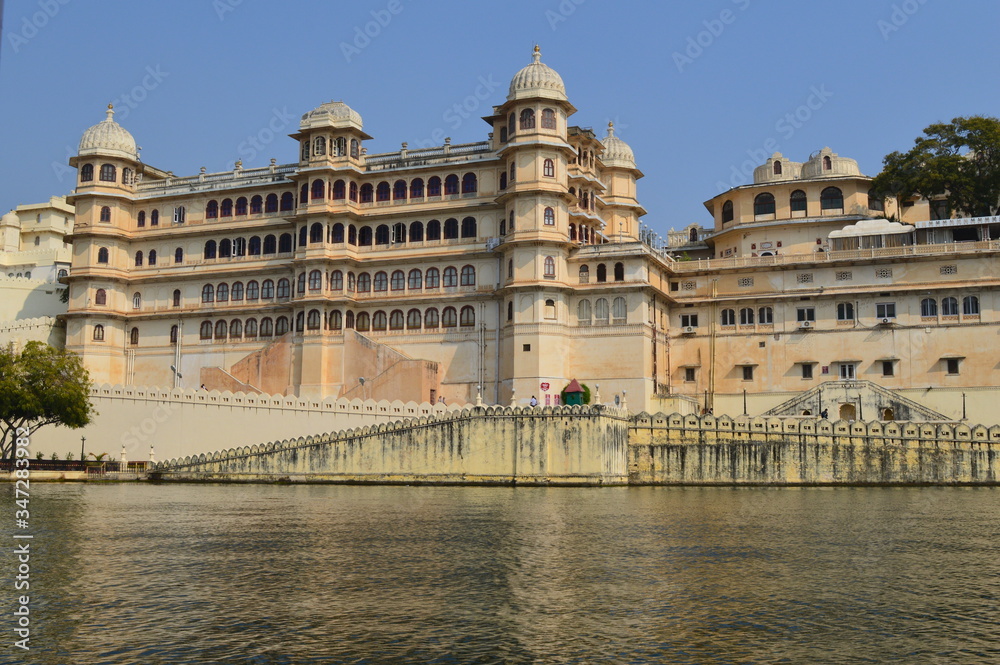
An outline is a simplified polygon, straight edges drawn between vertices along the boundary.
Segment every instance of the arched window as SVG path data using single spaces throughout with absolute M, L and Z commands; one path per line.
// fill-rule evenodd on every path
M 266 299 L 270 300 L 274 298 L 274 282 L 270 279 L 265 279 L 261 284 L 261 291 L 260 295 L 261 299 Z
M 106 305 L 107 296 L 105 289 L 97 289 L 95 293 L 95 305 Z
M 516 182 L 516 163 L 512 160 L 510 164 L 509 171 L 509 184 L 512 185 Z
M 278 336 L 283 335 L 288 332 L 289 326 L 288 320 L 286 316 L 281 316 L 274 320 L 273 329 L 273 334 Z M 261 336 L 266 336 L 270 337 L 272 333 L 271 322 L 270 318 L 266 318 L 261 320 Z
M 550 108 L 547 108 L 542 110 L 541 123 L 541 127 L 544 129 L 557 129 L 556 115 L 554 110 Z
M 398 244 L 404 244 L 406 241 L 406 224 L 400 222 L 393 225 L 392 230 L 392 242 Z
M 410 198 L 423 198 L 424 194 L 424 184 L 422 178 L 416 178 L 411 182 L 410 187 Z
M 203 285 L 202 296 L 202 303 L 209 303 L 214 302 L 214 286 L 210 284 Z
M 623 297 L 617 297 L 613 299 L 612 308 L 612 318 L 616 320 L 616 322 L 624 322 L 627 318 L 627 308 L 626 299 Z
M 516 124 L 516 118 L 515 113 L 511 112 L 508 118 L 508 134 L 510 138 L 513 138 L 514 136 Z
M 291 192 L 284 192 L 281 197 L 280 202 L 280 211 L 290 211 L 294 209 L 294 194 Z
M 308 240 L 308 230 L 307 226 L 302 226 L 299 230 L 299 235 L 298 246 L 302 247 L 306 245 Z
M 970 316 L 976 316 L 980 315 L 980 304 L 978 296 L 965 296 L 963 299 L 963 315 Z
M 232 241 L 229 239 L 222 239 L 219 244 L 219 258 L 230 258 L 232 255 Z
M 278 240 L 278 253 L 288 253 L 292 252 L 292 235 L 288 233 L 283 233 Z M 267 251 L 267 239 L 265 239 L 265 253 L 269 253 Z M 269 236 L 267 237 L 273 238 L 273 236 Z
M 844 205 L 843 199 L 843 195 L 840 189 L 836 187 L 828 187 L 821 192 L 821 210 L 828 210 L 843 209 Z
M 360 246 L 368 246 L 372 245 L 373 239 L 373 232 L 371 227 L 366 226 L 361 228 L 358 234 L 357 244 Z
M 460 325 L 463 327 L 471 327 L 475 325 L 475 309 L 471 306 L 463 306 L 460 312 Z
M 614 281 L 619 282 L 624 280 L 624 264 L 621 262 L 616 262 L 614 266 Z
M 422 274 L 420 269 L 411 269 L 408 275 L 407 289 L 412 290 L 420 290 L 422 286 Z
M 208 340 L 212 339 L 213 331 L 213 327 L 211 321 L 203 321 L 200 326 L 200 340 Z
M 109 206 L 103 206 L 100 211 L 100 216 L 99 218 L 100 222 L 111 222 L 111 210 Z
M 367 293 L 371 291 L 371 278 L 370 274 L 366 272 L 363 272 L 358 275 L 357 282 L 357 292 L 362 293 Z
M 148 254 L 147 260 L 149 266 L 155 266 L 157 261 L 157 254 L 156 250 L 150 250 Z
M 424 228 L 423 223 L 419 221 L 414 221 L 409 226 L 409 242 L 422 242 L 424 238 Z
M 236 200 L 235 209 L 235 215 L 240 216 L 247 215 L 248 209 L 248 203 L 246 197 L 240 197 Z
M 322 286 L 322 275 L 321 271 L 317 270 L 312 270 L 309 274 L 308 281 L 309 291 L 317 291 L 321 290 Z
M 477 220 L 473 217 L 466 217 L 462 219 L 461 228 L 461 238 L 473 238 L 477 237 Z
M 753 308 L 740 308 L 740 325 L 754 325 L 754 315 L 755 313 Z
M 344 243 L 345 236 L 344 229 L 344 225 L 341 223 L 337 223 L 333 225 L 331 232 L 331 242 L 335 244 L 339 244 Z
M 372 331 L 382 331 L 386 330 L 387 324 L 387 318 L 384 311 L 379 310 L 373 313 L 372 318 Z
M 754 212 L 755 216 L 775 214 L 775 210 L 776 208 L 774 196 L 770 193 L 765 192 L 757 195 L 754 200 Z
M 445 179 L 444 185 L 445 187 L 444 193 L 447 195 L 459 194 L 459 180 L 457 174 L 450 174 Z
M 331 143 L 332 155 L 339 157 L 347 157 L 347 140 L 343 137 L 339 137 L 332 141 Z
M 335 310 L 330 314 L 329 321 L 329 327 L 331 330 L 340 331 L 343 327 L 343 316 L 340 310 Z
M 921 301 L 921 317 L 936 317 L 937 315 L 938 309 L 936 300 L 932 298 L 926 298 Z
M 521 111 L 519 119 L 519 125 L 520 129 L 533 129 L 535 126 L 535 114 L 533 109 L 528 108 Z
M 134 265 L 137 267 L 141 267 L 143 264 L 143 251 L 136 251 L 134 259 Z
M 216 255 L 217 245 L 215 240 L 210 240 L 205 243 L 203 255 L 203 259 L 215 259 Z
M 947 297 L 942 299 L 941 306 L 941 311 L 943 316 L 958 316 L 958 300 L 954 297 Z
M 181 304 L 181 292 L 179 289 L 175 289 L 172 294 L 172 305 L 175 307 L 179 307 Z
M 431 241 L 437 241 L 441 239 L 441 224 L 439 220 L 431 220 L 427 223 L 426 234 L 426 240 Z
M 832 161 L 830 156 L 823 156 L 823 170 L 832 170 Z
M 130 332 L 130 345 L 135 346 L 139 345 L 139 331 L 137 327 L 133 327 Z
M 325 197 L 325 185 L 324 181 L 320 179 L 317 179 L 313 181 L 311 189 L 311 198 L 314 200 L 323 200 Z
M 407 183 L 403 180 L 396 180 L 393 186 L 393 200 L 407 200 Z
M 331 291 L 338 292 L 343 291 L 344 283 L 343 272 L 340 270 L 336 270 L 331 273 L 329 280 L 329 287 Z
M 444 224 L 444 239 L 457 239 L 459 236 L 459 227 L 457 219 L 453 218 L 448 218 Z
M 460 278 L 460 284 L 463 286 L 474 286 L 476 283 L 476 274 L 475 267 L 471 265 L 462 266 Z
M 360 154 L 360 142 L 356 139 L 352 139 L 350 143 L 350 156 L 355 159 L 359 158 Z
M 303 332 L 304 330 L 305 312 L 300 312 L 296 315 L 295 319 L 294 332 Z
M 290 280 L 286 278 L 282 278 L 278 280 L 276 292 L 277 298 L 282 299 L 282 298 L 286 299 L 290 297 Z
M 721 313 L 721 325 L 726 326 L 736 326 L 736 315 L 734 309 L 723 309 Z
M 388 181 L 383 181 L 378 184 L 376 191 L 376 201 L 388 201 L 390 198 L 390 187 Z
M 326 154 L 326 138 L 321 136 L 316 138 L 313 143 L 313 154 L 316 156 L 321 156 Z
M 361 203 L 371 203 L 374 199 L 374 186 L 370 183 L 366 183 L 361 186 L 360 191 L 360 199 Z
M 388 245 L 390 240 L 389 225 L 381 224 L 375 230 L 375 245 Z
M 307 273 L 303 272 L 298 275 L 297 279 L 297 283 L 296 294 L 301 295 L 305 293 L 306 289 L 306 274 Z
M 308 330 L 316 330 L 320 329 L 321 319 L 320 312 L 315 309 L 308 311 L 307 321 L 306 325 Z
M 400 310 L 393 310 L 389 316 L 389 330 L 402 330 L 404 327 L 404 313 Z
M 239 319 L 235 319 L 230 322 L 229 327 L 229 336 L 231 340 L 238 340 L 242 338 L 242 323 Z
M 81 171 L 80 179 L 84 182 L 88 182 L 93 180 L 93 173 L 94 169 L 92 164 L 86 164 L 82 166 Z
M 265 317 L 260 321 L 259 332 L 261 337 L 271 337 L 273 333 L 273 325 L 272 321 L 269 317 Z M 256 319 L 250 318 L 246 320 L 245 329 L 245 337 L 248 339 L 256 338 L 258 334 L 258 325 Z
M 441 325 L 445 328 L 452 328 L 457 326 L 457 310 L 453 307 L 447 307 L 442 310 L 441 319 Z
M 453 266 L 449 266 L 444 269 L 442 282 L 444 287 L 456 287 L 458 284 L 458 270 Z
M 734 217 L 734 207 L 732 201 L 727 200 L 723 205 L 722 210 L 722 223 L 724 224 L 733 221 Z
M 261 242 L 261 238 L 258 236 L 252 236 L 249 240 L 247 244 L 247 254 L 250 256 L 257 256 L 261 255 L 261 251 L 262 247 Z
M 437 176 L 433 176 L 428 180 L 427 189 L 427 196 L 432 197 L 441 195 L 441 179 Z
M 555 225 L 555 214 L 554 209 L 550 207 L 546 207 L 544 210 L 544 225 Z
M 439 317 L 438 310 L 434 308 L 429 308 L 424 315 L 424 325 L 425 329 L 433 329 L 438 327 L 439 323 Z M 419 328 L 419 311 L 417 317 Z
M 263 207 L 263 198 L 259 195 L 255 195 L 251 198 L 250 205 L 250 214 L 261 214 Z
M 579 301 L 577 311 L 577 317 L 579 325 L 589 326 L 591 323 L 592 315 L 591 304 L 589 300 L 584 299 Z
M 324 228 L 322 224 L 318 222 L 316 222 L 311 225 L 309 233 L 309 243 L 321 243 L 324 239 Z
M 602 263 L 597 265 L 597 277 L 596 281 L 599 283 L 603 283 L 607 281 L 607 270 L 605 264 Z
M 335 200 L 341 200 L 345 199 L 346 195 L 346 185 L 344 180 L 339 179 L 333 183 L 332 198 Z
M 249 301 L 254 301 L 258 300 L 260 292 L 258 282 L 255 280 L 250 280 L 246 286 L 246 299 Z M 238 281 L 233 288 L 234 293 L 233 296 L 233 300 L 237 300 L 236 295 L 236 285 L 240 284 L 241 295 L 239 299 L 242 299 L 242 286 Z
M 807 209 L 807 200 L 806 193 L 802 190 L 795 190 L 790 195 L 789 201 L 791 212 L 805 212 Z
M 221 283 L 216 286 L 216 293 L 215 298 L 216 302 L 224 302 L 228 301 L 229 297 L 229 288 L 227 283 Z
M 184 253 L 183 248 L 179 247 L 175 249 L 174 258 L 174 263 L 179 264 L 183 263 Z
M 222 201 L 221 205 L 220 216 L 223 217 L 227 217 L 232 216 L 233 212 L 233 204 L 232 200 L 227 198 Z
M 214 336 L 216 341 L 225 341 L 227 337 L 227 330 L 228 326 L 226 320 L 218 320 L 215 325 L 215 332 Z
M 406 328 L 412 330 L 421 328 L 421 318 L 422 320 L 421 312 L 417 309 L 412 309 L 407 312 L 406 323 Z
M 396 270 L 392 272 L 391 279 L 391 289 L 395 291 L 400 290 L 404 290 L 406 281 L 405 274 L 402 270 Z
M 556 271 L 554 258 L 550 256 L 546 256 L 544 260 L 543 277 L 547 279 L 554 279 L 556 275 Z
M 584 284 L 589 283 L 590 279 L 589 265 L 584 264 L 580 266 L 579 271 L 579 283 Z
M 774 175 L 782 175 L 782 165 L 780 160 L 775 160 L 773 164 L 773 171 Z
M 503 190 L 507 188 L 507 178 L 506 169 L 500 173 L 499 182 L 499 190 Z
M 765 306 L 758 309 L 758 323 L 761 325 L 773 325 L 773 308 L 769 306 Z
M 604 298 L 597 298 L 595 305 L 595 322 L 599 325 L 607 325 L 609 318 L 609 310 L 608 301 Z
M 266 199 L 264 199 L 264 212 L 267 213 L 278 212 L 278 194 L 268 194 Z
M 373 290 L 378 292 L 388 291 L 388 278 L 386 272 L 382 271 L 379 271 L 375 273 L 373 280 Z
M 240 281 L 236 281 L 231 285 L 230 296 L 231 301 L 242 301 L 244 298 L 244 284 Z
M 552 159 L 545 159 L 543 163 L 543 175 L 546 177 L 555 177 L 555 172 L 554 163 Z
M 362 332 L 367 332 L 370 328 L 370 315 L 366 312 L 362 312 L 357 315 L 356 324 L 356 330 Z
M 115 166 L 110 164 L 103 164 L 100 169 L 100 181 L 107 182 L 115 182 L 117 178 Z
M 431 267 L 426 270 L 424 285 L 426 289 L 437 289 L 440 284 L 440 273 L 439 269 L 435 267 Z
M 475 173 L 469 172 L 464 175 L 462 181 L 462 194 L 473 193 L 478 191 L 477 177 Z
M 139 211 L 137 218 L 137 227 L 145 227 L 146 223 L 146 215 L 145 211 Z
M 868 191 L 868 208 L 873 211 L 884 211 L 884 201 L 873 188 Z

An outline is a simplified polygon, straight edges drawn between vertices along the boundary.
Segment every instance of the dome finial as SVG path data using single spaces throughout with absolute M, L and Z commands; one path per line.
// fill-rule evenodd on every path
M 539 63 L 541 57 L 540 46 L 536 44 L 534 47 L 532 58 L 534 63 Z
M 613 121 L 609 121 L 608 124 L 608 136 L 614 136 L 614 125 Z
M 107 107 L 107 111 L 106 112 L 107 116 L 107 120 L 112 121 L 113 119 L 114 113 L 115 113 L 113 109 L 114 108 L 112 103 L 109 103 Z

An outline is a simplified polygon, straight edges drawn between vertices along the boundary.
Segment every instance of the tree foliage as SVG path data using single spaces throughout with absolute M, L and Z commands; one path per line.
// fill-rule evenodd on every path
M 933 124 L 923 130 L 924 136 L 917 138 L 914 147 L 907 153 L 893 152 L 885 156 L 883 171 L 873 180 L 873 189 L 885 196 L 893 196 L 902 201 L 918 196 L 946 198 L 949 213 L 970 216 L 993 216 L 1000 208 L 1000 119 L 980 116 L 954 118 L 950 123 Z
M 90 378 L 79 357 L 72 353 L 35 341 L 27 343 L 19 353 L 12 347 L 0 348 L 0 459 L 12 458 L 18 428 L 26 429 L 30 434 L 47 425 L 55 424 L 77 429 L 89 424 L 96 414 L 89 399 Z

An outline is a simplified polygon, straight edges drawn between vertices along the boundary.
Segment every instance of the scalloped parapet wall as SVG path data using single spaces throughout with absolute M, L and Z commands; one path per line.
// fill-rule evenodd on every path
M 7 321 L 0 321 L 0 333 L 14 331 L 28 330 L 34 328 L 44 328 L 64 325 L 59 320 L 54 317 L 35 317 L 37 318 L 18 319 Z

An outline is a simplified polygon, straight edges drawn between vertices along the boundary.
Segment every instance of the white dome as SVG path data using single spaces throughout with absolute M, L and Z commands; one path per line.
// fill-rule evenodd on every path
M 79 146 L 78 154 L 82 156 L 93 155 L 117 156 L 136 161 L 139 159 L 136 143 L 132 135 L 126 130 L 113 120 L 113 106 L 109 103 L 106 119 L 88 129 L 83 134 Z
M 323 127 L 347 128 L 352 127 L 360 130 L 363 126 L 361 115 L 341 101 L 330 101 L 302 115 L 300 126 L 301 130 Z
M 20 227 L 20 221 L 18 215 L 12 210 L 0 217 L 0 226 L 5 226 Z
M 809 160 L 802 167 L 801 179 L 830 177 L 853 176 L 862 176 L 856 160 L 840 156 L 828 147 L 822 149 L 811 155 Z
M 609 122 L 608 127 L 608 134 L 602 141 L 605 149 L 601 159 L 605 167 L 620 167 L 633 169 L 636 168 L 634 153 L 630 146 L 620 138 L 615 135 L 614 131 L 613 122 Z
M 540 47 L 536 46 L 533 53 L 533 62 L 520 70 L 513 78 L 509 88 L 508 101 L 538 97 L 567 101 L 565 86 L 561 77 L 555 70 L 540 62 Z

